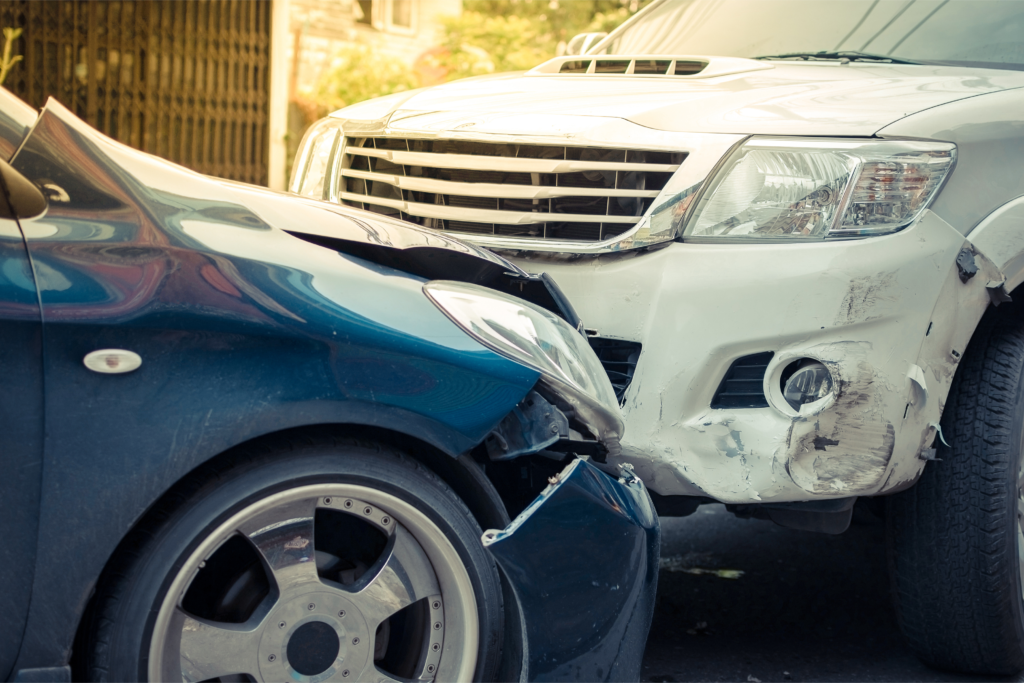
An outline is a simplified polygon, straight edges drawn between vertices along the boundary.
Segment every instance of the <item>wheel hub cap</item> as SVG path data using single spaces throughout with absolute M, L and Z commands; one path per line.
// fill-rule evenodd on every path
M 260 670 L 263 680 L 288 680 L 317 683 L 333 678 L 351 678 L 351 673 L 364 673 L 371 657 L 373 642 L 364 617 L 356 605 L 339 591 L 313 591 L 282 598 L 275 609 L 267 616 L 259 647 Z M 348 671 L 350 676 L 341 676 Z

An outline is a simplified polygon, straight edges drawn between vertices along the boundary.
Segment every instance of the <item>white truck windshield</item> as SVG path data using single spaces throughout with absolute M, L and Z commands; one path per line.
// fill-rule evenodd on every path
M 661 0 L 611 35 L 590 53 L 606 54 L 707 55 L 757 58 L 888 60 L 897 63 L 928 63 L 1024 70 L 1024 0 Z

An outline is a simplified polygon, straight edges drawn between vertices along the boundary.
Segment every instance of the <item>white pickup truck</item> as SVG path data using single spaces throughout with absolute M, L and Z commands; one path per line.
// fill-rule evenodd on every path
M 1000 675 L 1024 669 L 1024 288 L 1024 134 L 1024 2 L 939 0 L 818 2 L 790 0 L 657 0 L 613 33 L 574 40 L 588 51 L 554 59 L 526 72 L 471 79 L 369 101 L 340 110 L 311 128 L 298 155 L 292 191 L 412 221 L 503 252 L 530 271 L 551 273 L 575 305 L 618 391 L 626 428 L 620 455 L 647 484 L 664 514 L 685 514 L 704 501 L 724 502 L 736 513 L 770 518 L 787 526 L 836 533 L 847 528 L 855 500 L 884 496 L 893 579 L 900 624 L 913 649 L 931 666 Z

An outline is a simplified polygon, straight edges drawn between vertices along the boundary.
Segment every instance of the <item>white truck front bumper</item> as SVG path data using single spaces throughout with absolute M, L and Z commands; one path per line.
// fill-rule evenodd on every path
M 916 481 L 926 462 L 921 456 L 936 437 L 936 425 L 958 361 L 975 326 L 990 301 L 988 286 L 998 285 L 999 272 L 978 254 L 979 273 L 962 283 L 956 264 L 957 255 L 970 245 L 959 232 L 929 211 L 912 227 L 885 237 L 804 244 L 673 244 L 657 250 L 571 259 L 537 253 L 513 258 L 530 272 L 546 271 L 556 278 L 589 328 L 604 336 L 643 343 L 640 360 L 622 404 L 626 428 L 622 454 L 652 490 L 663 495 L 704 495 L 726 503 L 777 502 L 870 495 L 899 489 Z M 769 351 L 774 353 L 762 383 L 768 408 L 714 409 L 709 406 L 721 380 L 736 358 Z M 788 364 L 801 357 L 819 360 L 832 371 L 835 397 L 815 412 L 796 412 L 782 397 L 781 374 Z

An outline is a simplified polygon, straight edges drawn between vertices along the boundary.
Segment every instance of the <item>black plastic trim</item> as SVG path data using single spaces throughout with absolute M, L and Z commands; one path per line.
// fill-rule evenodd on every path
M 735 360 L 723 378 L 711 401 L 710 408 L 717 409 L 758 408 L 770 406 L 762 388 L 765 374 L 774 353 L 769 351 L 742 357 Z

